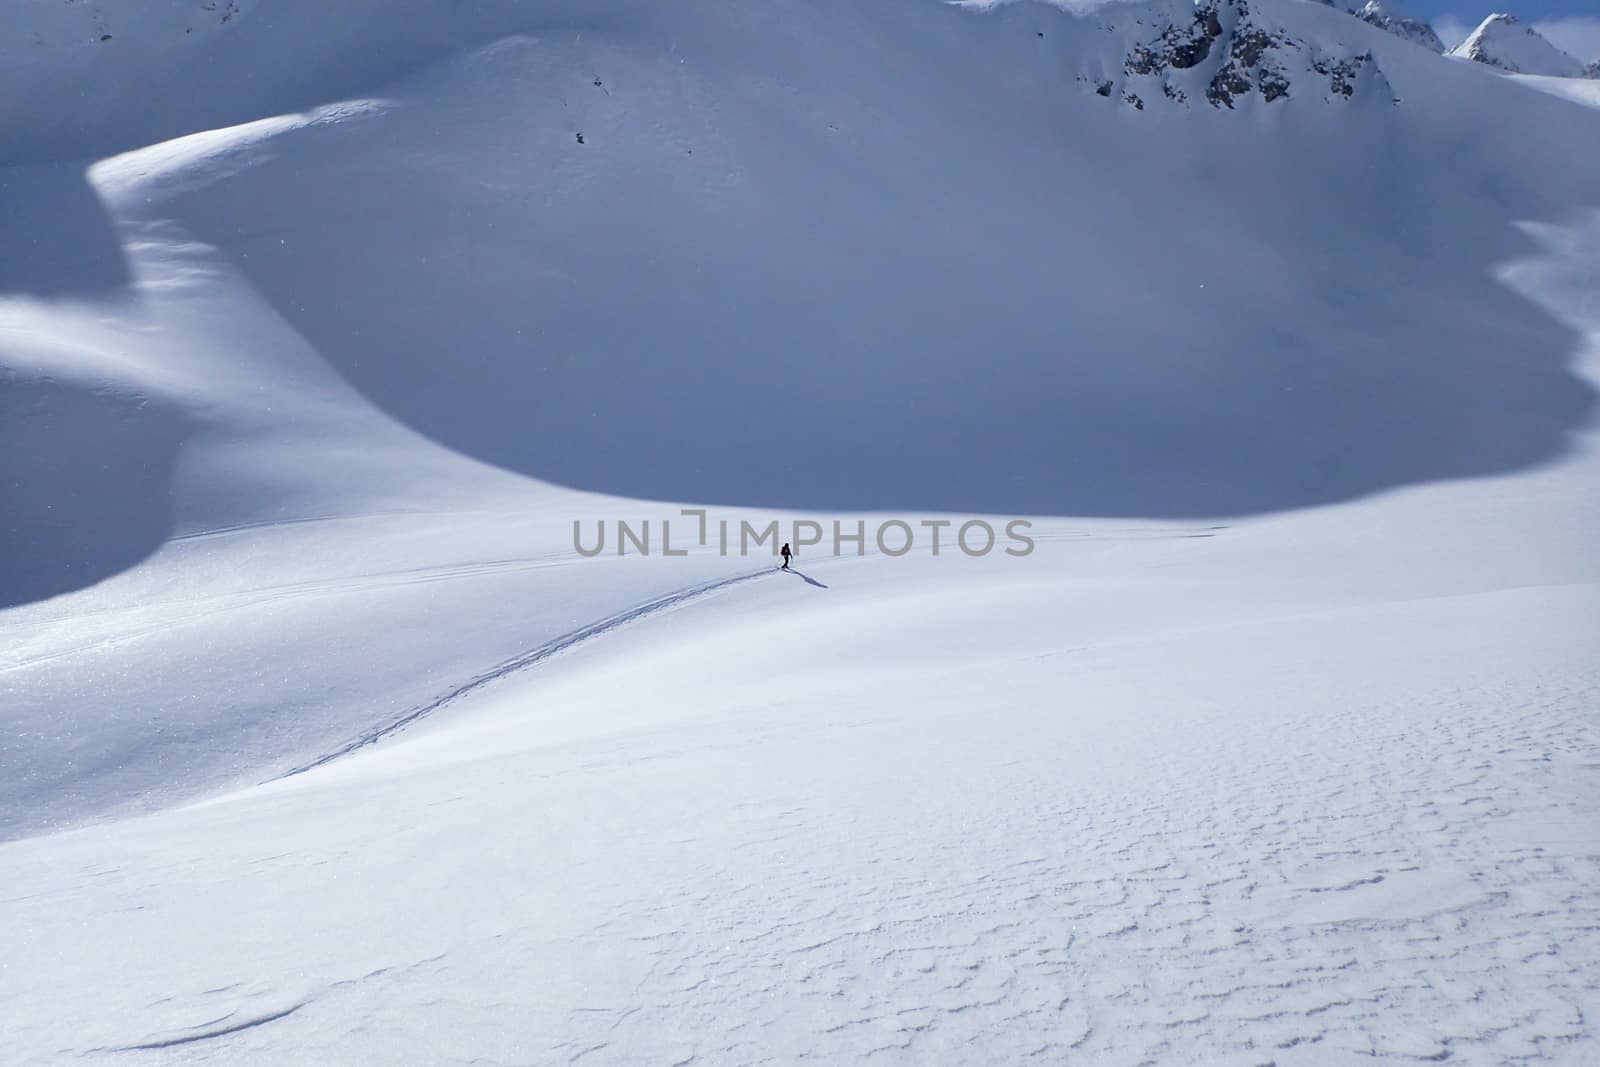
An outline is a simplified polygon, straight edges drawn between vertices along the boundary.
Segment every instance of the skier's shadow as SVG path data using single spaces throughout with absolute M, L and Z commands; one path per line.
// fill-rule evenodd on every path
M 815 587 L 825 589 L 830 588 L 827 585 L 791 567 L 787 572 L 802 578 L 807 584 Z

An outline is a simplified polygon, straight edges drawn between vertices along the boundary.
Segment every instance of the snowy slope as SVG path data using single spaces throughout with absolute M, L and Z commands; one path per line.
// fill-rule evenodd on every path
M 629 569 L 660 584 L 575 608 L 591 572 L 574 575 L 551 620 L 530 616 L 491 571 L 460 604 L 439 606 L 456 639 L 442 643 L 432 619 L 370 632 L 358 623 L 410 576 L 477 566 L 477 552 L 547 589 L 540 567 L 570 541 L 570 519 L 651 512 L 527 485 L 521 474 L 591 492 L 746 507 L 933 510 L 1194 520 L 1325 503 L 1412 482 L 1511 470 L 1558 455 L 1592 398 L 1565 370 L 1575 334 L 1493 277 L 1527 242 L 1505 218 L 1564 219 L 1589 192 L 1583 168 L 1516 169 L 1590 117 L 1557 100 L 1520 99 L 1337 13 L 1303 5 L 1226 5 L 1209 56 L 1186 69 L 1129 70 L 1168 34 L 1196 33 L 1194 13 L 1176 4 L 1081 19 L 1031 3 L 978 12 L 907 4 L 756 12 L 739 21 L 709 7 L 617 11 L 613 36 L 555 10 L 540 35 L 508 37 L 352 99 L 117 154 L 83 169 L 83 196 L 61 197 L 73 164 L 32 163 L 10 187 L 26 246 L 9 321 L 8 457 L 47 456 L 6 469 L 17 516 L 5 529 L 18 707 L 117 705 L 123 727 L 86 735 L 56 718 L 24 732 L 27 774 L 8 778 L 15 817 L 33 824 L 83 809 L 76 780 L 97 781 L 86 807 L 192 789 L 305 758 L 396 704 L 424 703 L 447 680 L 519 651 L 518 618 L 540 639 L 710 573 L 692 560 Z M 1374 91 L 1342 95 L 1314 65 L 1361 55 Z M 279 590 L 327 590 L 336 601 L 301 623 Z M 842 37 L 820 85 L 807 46 L 828 33 Z M 185 742 L 140 759 L 153 718 Z M 1488 137 L 1478 114 L 1516 106 L 1515 127 Z M 127 671 L 128 655 L 172 664 L 171 676 Z M 218 634 L 191 609 L 197 599 L 227 610 Z M 172 695 L 199 674 L 215 696 Z M 456 535 L 460 511 L 490 514 Z M 80 601 L 39 599 L 95 584 Z
M 1519 83 L 1584 106 L 1600 108 L 1600 80 L 1592 79 L 1581 79 L 1536 75 L 1510 75 Z
M 1131 4 L 1073 12 L 1042 4 L 844 3 L 247 4 L 4 3 L 20 33 L 0 43 L 0 838 L 8 944 L 0 974 L 0 1060 L 29 1063 L 139 1049 L 152 1062 L 744 1061 L 886 1056 L 898 1062 L 1340 1062 L 1355 1056 L 1585 1062 L 1596 1052 L 1596 715 L 1600 710 L 1600 454 L 1594 434 L 1600 113 L 1449 62 L 1334 9 L 1277 0 Z M 572 520 L 672 520 L 694 504 L 730 521 L 1033 518 L 1031 556 L 801 552 L 802 575 L 771 574 L 769 558 L 576 553 Z
M 1552 44 L 1532 28 L 1523 24 L 1512 14 L 1491 14 L 1462 43 L 1450 51 L 1450 55 L 1479 62 L 1513 73 L 1566 77 L 1589 77 L 1592 73 L 1584 64 Z
M 1362 1056 L 1582 1062 L 1592 1049 L 1594 788 L 1594 587 L 1580 584 L 1468 592 L 1448 580 L 1485 540 L 1439 564 L 1436 549 L 1508 505 L 1440 492 L 1335 523 L 1261 524 L 1204 538 L 1077 537 L 1055 543 L 1051 566 L 957 571 L 931 559 L 810 566 L 824 590 L 781 574 L 596 642 L 366 753 L 226 802 L 92 831 L 21 841 L 0 851 L 15 924 L 8 1038 L 15 1051 L 153 1048 L 170 1061 L 440 1062 L 469 1055 L 528 1063 L 585 1057 L 600 1062 L 886 1057 L 894 1062 L 1015 1062 L 1038 1050 L 1076 1060 L 1343 1062 Z M 1304 572 L 1304 550 L 1396 561 L 1359 597 L 1283 588 Z M 1360 538 L 1370 522 L 1428 533 L 1427 515 L 1444 513 L 1433 543 Z M 1558 514 L 1563 480 L 1531 494 L 1542 517 Z M 1398 572 L 1433 562 L 1436 596 Z M 48 995 L 95 989 L 94 1004 Z

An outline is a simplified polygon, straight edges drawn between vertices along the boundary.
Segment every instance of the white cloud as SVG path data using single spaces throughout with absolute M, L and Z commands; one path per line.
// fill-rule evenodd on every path
M 1466 23 L 1456 16 L 1447 14 L 1435 17 L 1430 23 L 1447 49 L 1456 47 L 1476 28 L 1477 23 Z
M 1591 62 L 1600 59 L 1600 17 L 1573 15 L 1532 23 L 1535 29 L 1559 48 L 1586 62 Z

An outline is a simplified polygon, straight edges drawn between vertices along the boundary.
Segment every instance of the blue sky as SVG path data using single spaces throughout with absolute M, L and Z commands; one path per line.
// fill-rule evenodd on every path
M 1476 22 L 1491 12 L 1506 11 L 1525 21 L 1530 21 L 1574 15 L 1588 15 L 1600 18 L 1600 3 L 1595 0 L 1497 0 L 1489 0 L 1481 9 L 1471 5 L 1464 5 L 1458 0 L 1413 0 L 1398 5 L 1418 16 L 1430 18 L 1443 14 L 1455 14 L 1463 21 Z
M 1477 4 L 1460 0 L 1395 0 L 1394 6 L 1431 22 L 1448 47 L 1456 44 L 1491 12 L 1508 12 L 1536 28 L 1559 46 L 1585 60 L 1600 59 L 1600 0 L 1482 0 Z

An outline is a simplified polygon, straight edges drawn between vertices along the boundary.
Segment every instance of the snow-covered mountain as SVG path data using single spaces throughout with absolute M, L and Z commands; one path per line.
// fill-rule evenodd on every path
M 1436 53 L 1444 53 L 1447 49 L 1430 24 L 1414 17 L 1381 0 L 1367 0 L 1367 2 L 1351 12 L 1359 19 Z
M 1550 42 L 1531 27 L 1524 25 L 1512 14 L 1491 14 L 1459 45 L 1450 51 L 1451 56 L 1472 60 L 1512 73 L 1566 77 L 1595 77 L 1600 71 L 1600 64 L 1587 66 Z
M 1599 1049 L 1600 903 L 1592 892 L 1600 757 L 1600 322 L 1592 295 L 1600 261 L 1600 102 L 1590 81 L 1489 76 L 1340 10 L 1296 0 L 1163 0 L 1102 6 L 921 0 L 237 0 L 0 0 L 0 980 L 0 1063 L 704 1062 L 1089 1063 L 1591 1062 Z M 785 539 L 799 570 L 774 570 Z

